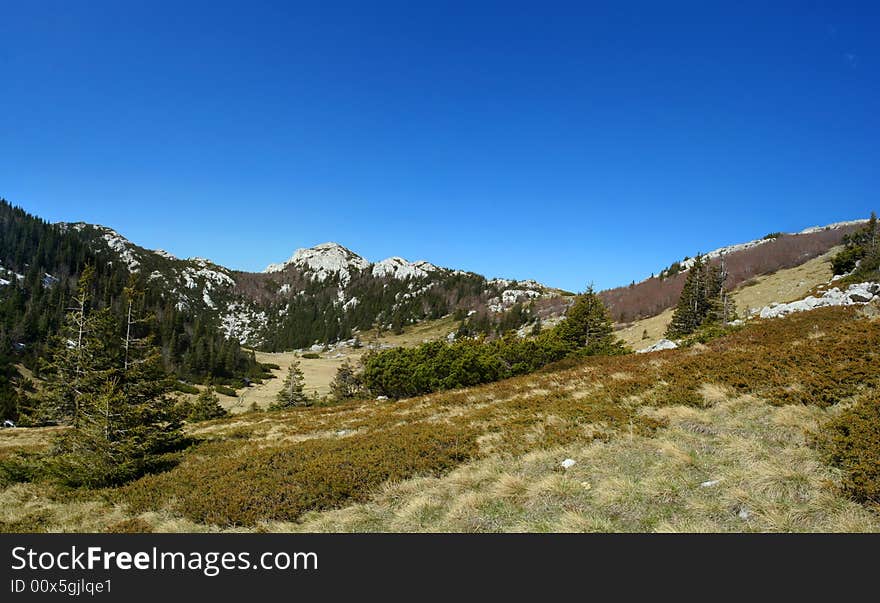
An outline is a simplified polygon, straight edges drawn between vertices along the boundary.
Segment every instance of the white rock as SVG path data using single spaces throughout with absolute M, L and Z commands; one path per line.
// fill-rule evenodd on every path
M 677 348 L 678 344 L 673 341 L 666 339 L 662 339 L 651 346 L 637 351 L 637 353 L 646 353 Z
M 880 289 L 880 285 L 876 283 L 859 283 L 849 286 L 845 292 L 836 287 L 822 293 L 821 297 L 809 296 L 803 299 L 783 304 L 773 303 L 761 309 L 759 313 L 761 318 L 775 318 L 798 312 L 809 311 L 819 307 L 834 306 L 845 306 L 866 303 L 872 300 Z
M 410 262 L 403 258 L 399 257 L 391 257 L 376 263 L 372 268 L 372 274 L 376 277 L 391 277 L 400 280 L 405 280 L 409 278 L 421 278 L 426 276 L 431 272 L 437 271 L 437 267 L 426 261 Z
M 388 400 L 388 397 L 383 395 L 381 395 L 376 397 L 376 401 L 384 401 Z
M 567 458 L 561 462 L 561 466 L 565 469 L 567 469 L 575 465 L 576 461 L 573 459 Z
M 700 487 L 706 488 L 707 487 L 712 487 L 716 485 L 721 481 L 719 480 L 711 480 L 700 483 Z

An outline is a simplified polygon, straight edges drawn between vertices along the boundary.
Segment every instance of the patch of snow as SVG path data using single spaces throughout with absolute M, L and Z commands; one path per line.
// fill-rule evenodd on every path
M 132 244 L 124 237 L 115 231 L 105 227 L 101 227 L 104 232 L 102 237 L 109 248 L 118 254 L 120 258 L 126 265 L 131 273 L 139 271 L 140 262 L 135 258 L 131 248 Z
M 576 463 L 577 462 L 573 459 L 567 458 L 560 463 L 563 468 L 567 469 L 575 465 Z
M 209 295 L 208 289 L 204 289 L 203 292 L 203 300 L 205 304 L 209 307 L 216 310 L 216 306 L 213 301 Z
M 520 301 L 539 297 L 542 295 L 538 292 L 533 290 L 523 289 L 507 289 L 502 292 L 501 299 L 502 304 L 510 306 Z
M 161 257 L 172 260 L 177 260 L 178 258 L 164 250 L 160 249 L 155 249 L 157 250 L 153 250 L 153 253 L 160 256 Z

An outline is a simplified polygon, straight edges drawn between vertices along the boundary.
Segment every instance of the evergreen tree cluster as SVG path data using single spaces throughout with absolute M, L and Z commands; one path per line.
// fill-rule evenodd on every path
M 880 229 L 878 225 L 876 213 L 872 212 L 870 218 L 866 224 L 855 232 L 844 237 L 844 249 L 832 259 L 832 267 L 834 274 L 840 275 L 852 272 L 854 280 L 865 280 L 880 277 Z
M 89 245 L 93 234 L 87 230 L 50 224 L 0 199 L 0 276 L 6 284 L 0 284 L 0 367 L 4 358 L 21 363 L 43 377 L 38 359 L 45 356 L 50 338 L 60 332 L 66 313 L 76 297 L 80 279 L 86 266 L 91 266 L 92 273 L 88 281 L 88 300 L 99 310 L 106 311 L 120 330 L 130 312 L 142 317 L 142 327 L 153 337 L 154 343 L 161 351 L 161 366 L 183 379 L 197 381 L 214 380 L 238 385 L 243 377 L 259 378 L 264 374 L 252 354 L 241 350 L 239 344 L 222 337 L 215 319 L 178 306 L 159 282 L 145 277 L 146 269 L 134 274 L 109 254 Z M 16 414 L 10 394 L 0 391 L 0 406 L 9 417 Z M 128 300 L 126 290 L 132 288 L 141 292 L 136 300 Z
M 714 264 L 697 254 L 689 271 L 671 321 L 666 330 L 666 337 L 677 338 L 693 333 L 705 325 L 721 323 L 730 320 L 733 316 L 732 304 L 727 298 L 723 287 L 726 276 L 723 269 L 723 257 L 720 264 Z
M 549 364 L 575 355 L 619 354 L 627 351 L 614 336 L 610 316 L 598 295 L 591 289 L 579 296 L 560 324 L 529 339 L 519 338 L 511 333 L 491 341 L 484 338 L 429 342 L 413 348 L 397 348 L 369 354 L 363 359 L 362 383 L 371 394 L 399 398 L 429 393 L 435 391 L 471 386 L 529 373 Z
M 168 461 L 168 457 L 183 441 L 180 422 L 169 394 L 173 386 L 161 363 L 160 353 L 132 313 L 121 328 L 110 309 L 92 307 L 90 291 L 95 272 L 87 266 L 80 276 L 77 290 L 58 334 L 52 338 L 43 368 L 46 378 L 32 421 L 69 426 L 56 439 L 47 468 L 59 481 L 72 486 L 99 487 L 121 483 L 162 467 Z
M 484 277 L 474 274 L 452 272 L 411 279 L 377 278 L 366 271 L 353 271 L 348 282 L 342 283 L 336 275 L 321 281 L 301 280 L 296 288 L 303 294 L 265 301 L 268 320 L 265 338 L 259 348 L 274 352 L 307 347 L 316 343 L 326 343 L 351 339 L 357 332 L 376 328 L 399 333 L 407 326 L 422 320 L 437 319 L 492 295 L 494 291 L 487 292 L 487 283 Z M 358 299 L 356 304 L 344 305 L 339 303 L 338 289 L 344 288 L 346 299 Z M 271 280 L 271 290 L 277 291 L 281 284 Z M 421 291 L 420 295 L 411 295 L 413 290 Z

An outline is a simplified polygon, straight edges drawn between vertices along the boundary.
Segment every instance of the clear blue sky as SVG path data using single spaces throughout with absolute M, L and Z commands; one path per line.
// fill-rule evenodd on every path
M 179 256 L 203 255 L 232 268 L 257 270 L 288 257 L 295 247 L 336 240 L 374 261 L 394 254 L 501 277 L 530 278 L 578 291 L 590 280 L 602 288 L 640 279 L 685 255 L 782 231 L 865 216 L 880 205 L 880 5 L 876 2 L 637 3 L 475 2 L 128 2 L 0 2 L 0 195 L 49 220 L 83 220 L 110 225 L 141 245 L 166 249 Z

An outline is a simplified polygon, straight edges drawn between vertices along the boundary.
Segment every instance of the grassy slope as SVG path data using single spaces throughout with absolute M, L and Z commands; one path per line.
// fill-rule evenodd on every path
M 43 483 L 10 485 L 0 492 L 0 530 L 301 530 L 602 531 L 751 530 L 880 531 L 880 515 L 843 497 L 836 488 L 841 476 L 822 462 L 820 453 L 808 445 L 808 435 L 846 405 L 880 387 L 880 321 L 864 319 L 856 308 L 829 308 L 777 320 L 758 322 L 706 346 L 647 355 L 590 359 L 570 366 L 475 388 L 386 403 L 364 402 L 333 407 L 250 414 L 193 427 L 192 433 L 205 441 L 187 453 L 178 468 L 111 491 L 81 494 L 62 493 Z M 30 450 L 40 446 L 37 430 L 5 432 L 0 455 L 8 454 L 10 438 L 26 437 Z M 578 463 L 566 472 L 558 464 L 567 457 Z
M 806 297 L 816 286 L 826 284 L 832 276 L 830 259 L 843 248 L 838 246 L 824 254 L 793 268 L 781 270 L 773 274 L 760 276 L 734 290 L 732 297 L 739 314 L 744 315 L 751 309 L 759 309 L 773 302 L 785 303 Z M 617 335 L 634 350 L 647 347 L 662 339 L 674 311 L 669 309 L 658 315 L 624 325 L 618 325 Z M 646 329 L 648 337 L 643 339 L 643 334 Z

